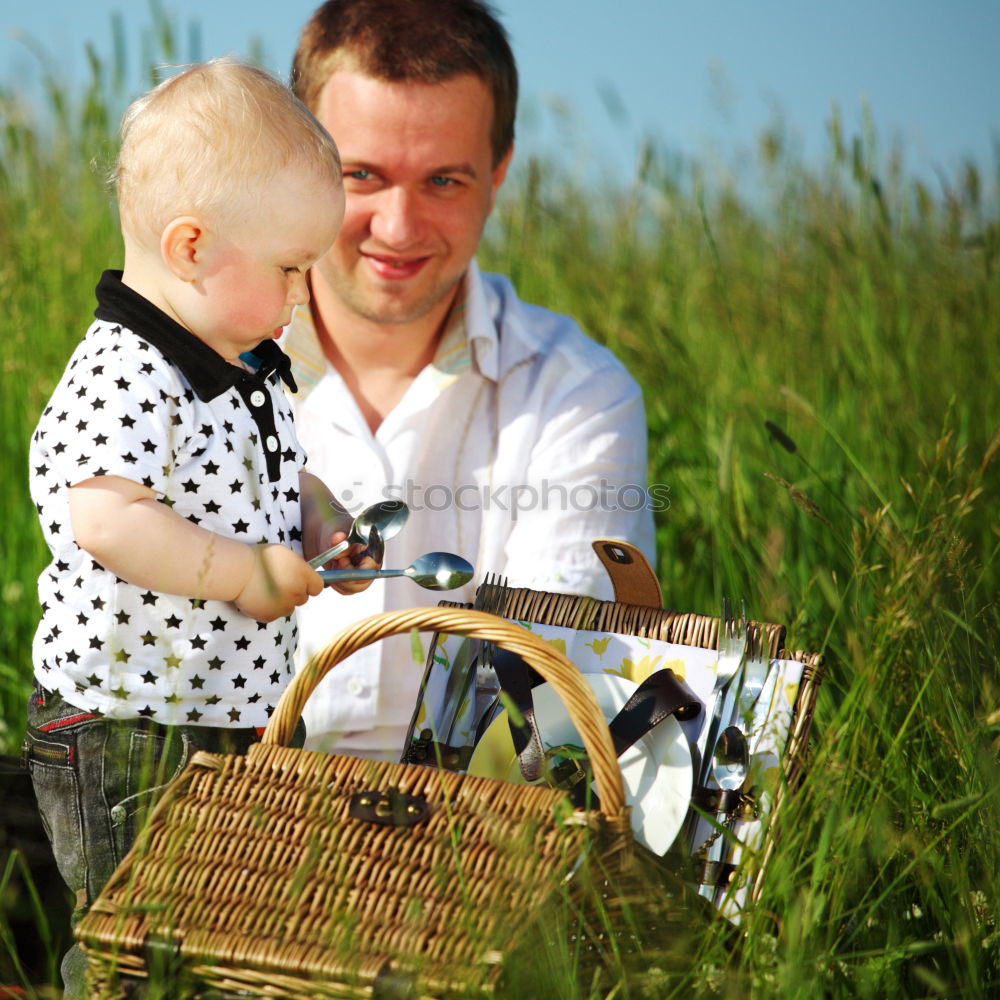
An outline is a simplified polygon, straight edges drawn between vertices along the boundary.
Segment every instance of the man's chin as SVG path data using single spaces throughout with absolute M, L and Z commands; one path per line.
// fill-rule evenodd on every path
M 460 277 L 447 284 L 442 283 L 431 287 L 418 294 L 412 289 L 396 289 L 387 293 L 383 288 L 362 293 L 356 288 L 343 290 L 335 289 L 343 304 L 354 313 L 371 322 L 387 325 L 399 325 L 415 323 L 449 307 L 459 283 Z

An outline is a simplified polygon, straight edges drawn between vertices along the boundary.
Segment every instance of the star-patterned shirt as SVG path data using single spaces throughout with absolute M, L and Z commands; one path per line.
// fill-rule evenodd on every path
M 305 459 L 294 432 L 292 414 L 278 377 L 289 379 L 287 360 L 275 343 L 267 340 L 244 359 L 249 371 L 231 364 L 121 281 L 121 272 L 106 271 L 98 285 L 96 319 L 77 348 L 38 423 L 30 447 L 30 489 L 53 560 L 38 578 L 42 615 L 32 648 L 37 682 L 82 709 L 117 718 L 147 717 L 162 724 L 249 728 L 264 726 L 290 677 L 297 630 L 293 616 L 265 624 L 243 615 L 232 603 L 195 600 L 136 587 L 114 576 L 75 543 L 69 518 L 68 487 L 93 477 L 116 476 L 144 484 L 174 511 L 208 530 L 247 543 L 281 543 L 301 552 L 299 474 Z

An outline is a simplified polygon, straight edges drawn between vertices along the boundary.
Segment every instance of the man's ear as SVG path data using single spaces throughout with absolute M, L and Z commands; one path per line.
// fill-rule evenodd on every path
M 203 255 L 206 232 L 204 225 L 198 218 L 189 216 L 172 219 L 163 230 L 160 247 L 163 260 L 172 273 L 181 280 L 188 282 L 196 279 Z

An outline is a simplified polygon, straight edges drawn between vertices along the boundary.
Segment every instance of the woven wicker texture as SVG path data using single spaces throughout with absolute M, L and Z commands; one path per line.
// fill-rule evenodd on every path
M 477 603 L 484 603 L 503 618 L 589 631 L 617 633 L 712 649 L 716 648 L 720 618 L 694 613 L 683 613 L 655 607 L 600 600 L 588 596 L 570 595 L 497 585 L 483 584 L 477 592 Z M 749 621 L 753 641 L 762 642 L 772 658 L 802 658 L 807 654 L 789 654 L 784 649 L 786 630 L 784 625 Z M 467 606 L 442 601 L 441 606 L 459 608 Z
M 418 975 L 422 995 L 440 996 L 476 985 L 490 990 L 513 927 L 528 925 L 528 917 L 550 897 L 588 849 L 610 871 L 627 869 L 633 846 L 621 780 L 605 721 L 592 693 L 562 654 L 524 630 L 486 613 L 438 608 L 375 615 L 340 634 L 295 680 L 281 700 L 262 741 L 244 757 L 198 753 L 157 806 L 135 846 L 76 931 L 88 955 L 93 997 L 123 997 L 123 977 L 145 977 L 151 960 L 177 961 L 202 985 L 226 991 L 287 998 L 369 997 L 376 982 L 396 973 Z M 422 768 L 317 754 L 285 747 L 308 697 L 324 674 L 359 647 L 410 629 L 449 631 L 489 640 L 519 653 L 561 694 L 593 762 L 603 813 L 573 813 L 562 792 Z M 430 818 L 411 826 L 379 826 L 348 815 L 352 795 L 392 791 L 427 803 Z

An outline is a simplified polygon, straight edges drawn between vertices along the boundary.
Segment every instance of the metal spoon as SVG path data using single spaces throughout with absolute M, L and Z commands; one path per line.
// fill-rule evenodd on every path
M 319 571 L 326 585 L 348 581 L 371 580 L 388 577 L 406 576 L 422 587 L 433 590 L 450 590 L 462 586 L 472 578 L 475 569 L 466 560 L 452 553 L 440 552 L 430 552 L 419 557 L 408 567 L 401 570 L 392 570 L 382 569 L 374 570 L 356 569 Z
M 384 500 L 365 508 L 354 520 L 347 538 L 308 561 L 312 568 L 317 569 L 331 559 L 345 552 L 352 544 L 368 544 L 370 536 L 370 530 L 374 527 L 383 540 L 393 537 L 405 524 L 409 515 L 409 509 L 402 500 Z
M 715 747 L 713 755 L 712 775 L 719 787 L 725 791 L 739 789 L 745 782 L 749 768 L 749 754 L 747 741 L 743 732 L 736 726 L 730 726 L 721 735 Z

